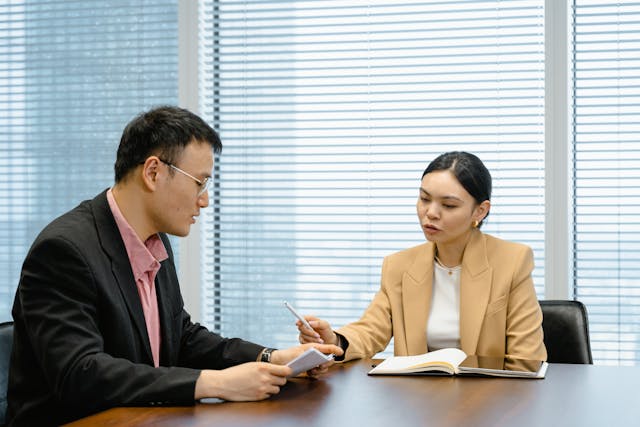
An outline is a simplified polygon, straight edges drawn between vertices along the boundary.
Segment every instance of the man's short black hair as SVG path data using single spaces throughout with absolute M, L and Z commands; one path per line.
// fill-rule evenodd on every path
M 192 142 L 208 143 L 216 154 L 222 151 L 222 144 L 218 135 L 206 122 L 193 113 L 185 109 L 173 106 L 162 106 L 140 114 L 131 121 L 124 129 L 118 149 L 115 165 L 115 183 L 119 182 L 130 172 L 152 155 L 156 155 L 166 162 L 173 163 L 177 162 L 186 146 Z

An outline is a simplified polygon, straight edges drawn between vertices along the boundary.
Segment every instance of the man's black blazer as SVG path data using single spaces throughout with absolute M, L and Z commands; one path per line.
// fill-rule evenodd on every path
M 11 425 L 50 425 L 64 423 L 113 406 L 189 405 L 194 403 L 195 382 L 202 368 L 220 369 L 256 359 L 263 347 L 240 339 L 225 339 L 192 322 L 184 308 L 169 241 L 165 235 L 160 235 L 170 257 L 161 263 L 155 282 L 161 327 L 160 368 L 154 368 L 143 312 L 134 278 L 125 247 L 107 201 L 105 191 L 55 220 L 42 231 L 33 244 L 24 262 L 12 312 L 14 320 L 14 341 L 9 376 L 8 401 L 8 418 Z

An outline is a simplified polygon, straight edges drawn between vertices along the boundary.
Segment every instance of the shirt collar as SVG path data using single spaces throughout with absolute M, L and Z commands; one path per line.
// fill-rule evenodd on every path
M 107 190 L 107 197 L 108 203 L 117 225 L 121 236 L 125 246 L 133 273 L 136 280 L 140 279 L 150 271 L 157 270 L 160 268 L 160 262 L 168 258 L 168 254 L 164 245 L 158 234 L 154 234 L 143 243 L 129 223 L 128 223 L 118 206 L 111 189 Z

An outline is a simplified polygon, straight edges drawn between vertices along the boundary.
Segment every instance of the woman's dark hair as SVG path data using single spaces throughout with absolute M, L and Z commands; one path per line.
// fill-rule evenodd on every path
M 492 188 L 492 179 L 489 172 L 481 160 L 476 156 L 470 153 L 461 151 L 453 151 L 442 154 L 432 161 L 424 171 L 422 177 L 431 172 L 447 170 L 450 171 L 464 188 L 475 200 L 479 204 L 486 200 L 490 200 Z M 484 220 L 477 224 L 480 228 Z
M 221 152 L 222 146 L 219 136 L 206 122 L 192 112 L 182 108 L 171 106 L 162 106 L 140 114 L 136 117 L 125 127 L 120 142 L 114 167 L 115 171 L 115 183 L 119 182 L 130 172 L 152 155 L 158 155 L 163 161 L 174 164 L 178 161 L 185 147 L 194 141 L 210 144 L 215 153 Z

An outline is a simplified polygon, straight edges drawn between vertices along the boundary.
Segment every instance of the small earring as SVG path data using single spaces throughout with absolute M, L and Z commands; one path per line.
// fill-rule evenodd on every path
M 473 228 L 477 228 L 479 224 L 479 223 L 476 219 L 473 223 Z

